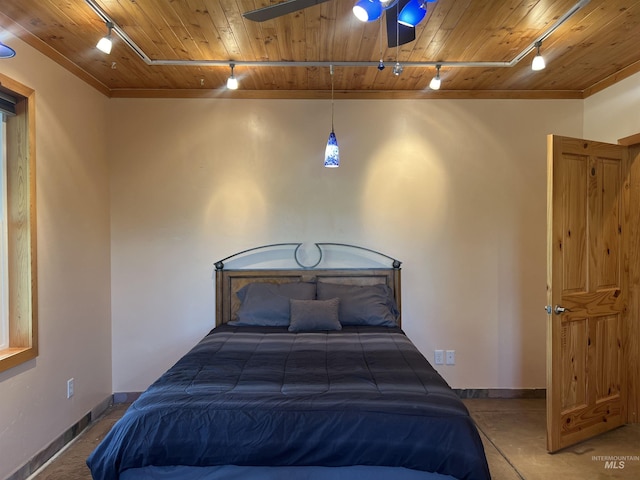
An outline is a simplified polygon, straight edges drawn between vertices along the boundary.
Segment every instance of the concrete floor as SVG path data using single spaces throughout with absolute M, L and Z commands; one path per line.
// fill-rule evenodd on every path
M 640 424 L 627 425 L 554 454 L 548 454 L 546 450 L 546 426 L 545 399 L 469 399 L 464 401 L 476 422 L 480 431 L 493 480 L 581 480 L 614 479 L 640 479 Z
M 552 455 L 546 453 L 545 399 L 464 399 L 465 403 L 478 426 L 483 442 L 493 480 L 587 480 L 610 479 L 640 479 L 640 424 L 627 425 Z M 90 480 L 91 476 L 84 462 L 86 458 L 126 409 L 128 405 L 118 404 L 111 408 L 62 453 L 33 476 L 31 480 Z M 603 457 L 615 457 L 617 462 L 607 464 Z

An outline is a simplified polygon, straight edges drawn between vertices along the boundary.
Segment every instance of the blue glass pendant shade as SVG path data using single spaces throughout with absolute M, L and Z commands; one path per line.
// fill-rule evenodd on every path
M 423 0 L 410 0 L 403 8 L 398 16 L 398 23 L 402 24 L 409 27 L 414 27 L 422 21 L 427 13 L 426 6 L 426 2 Z
M 0 58 L 10 58 L 15 56 L 16 54 L 15 50 L 14 50 L 10 47 L 0 42 Z
M 329 136 L 325 152 L 324 167 L 334 168 L 339 167 L 339 149 L 336 136 L 333 130 L 332 130 Z

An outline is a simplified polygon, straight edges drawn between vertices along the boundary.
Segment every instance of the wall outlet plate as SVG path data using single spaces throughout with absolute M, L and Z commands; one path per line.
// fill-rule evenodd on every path
M 446 364 L 449 365 L 455 365 L 455 350 L 447 350 L 446 353 Z
M 71 398 L 74 394 L 74 380 L 75 379 L 71 378 L 67 380 L 67 399 Z
M 435 350 L 434 355 L 434 361 L 436 365 L 443 365 L 444 363 L 444 351 L 442 350 Z

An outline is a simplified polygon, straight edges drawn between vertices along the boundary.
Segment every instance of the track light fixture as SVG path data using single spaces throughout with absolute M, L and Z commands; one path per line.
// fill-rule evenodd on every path
M 533 60 L 532 63 L 531 67 L 533 71 L 539 71 L 545 69 L 546 65 L 544 58 L 540 53 L 540 49 L 542 42 L 541 40 L 535 43 L 535 47 L 537 48 L 536 55 Z
M 237 90 L 238 88 L 238 81 L 236 77 L 234 75 L 234 70 L 235 64 L 231 63 L 230 65 L 231 73 L 227 80 L 227 81 L 226 85 L 228 89 L 233 90 Z
M 107 35 L 100 39 L 96 46 L 98 49 L 106 54 L 110 54 L 112 47 L 112 42 L 111 33 L 114 26 L 113 22 L 107 21 L 106 24 L 108 31 Z
M 432 79 L 430 82 L 429 87 L 433 90 L 439 90 L 441 85 L 440 71 L 441 65 L 437 64 L 439 65 L 436 65 L 436 74 Z

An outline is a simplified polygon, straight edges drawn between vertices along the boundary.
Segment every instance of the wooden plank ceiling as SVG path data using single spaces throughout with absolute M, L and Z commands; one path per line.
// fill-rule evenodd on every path
M 243 13 L 281 0 L 2 0 L 0 11 L 0 34 L 4 28 L 49 56 L 104 93 L 113 97 L 196 97 L 216 96 L 236 98 L 327 98 L 331 89 L 330 64 L 334 64 L 335 98 L 584 98 L 640 70 L 640 1 L 590 0 L 541 43 L 548 68 L 534 73 L 530 67 L 535 51 L 526 51 L 578 2 L 574 0 L 440 0 L 428 4 L 428 14 L 416 29 L 416 40 L 396 48 L 388 48 L 384 22 L 361 23 L 351 13 L 355 0 L 331 0 L 279 18 L 259 23 L 243 18 Z M 97 40 L 106 34 L 105 21 L 89 3 L 93 2 L 140 50 L 139 54 L 114 32 L 114 48 L 108 56 L 95 48 Z M 236 62 L 235 73 L 241 88 L 232 92 L 225 88 L 230 62 Z M 436 92 L 428 88 L 438 62 L 445 62 L 441 68 L 442 88 Z M 494 66 L 490 62 L 511 63 L 523 52 L 528 54 L 512 66 Z M 393 75 L 392 68 L 397 61 L 405 66 L 402 75 Z M 461 66 L 454 63 L 480 62 L 480 66 Z M 375 66 L 382 57 L 387 68 L 380 70 Z M 369 63 L 346 67 L 342 63 Z

